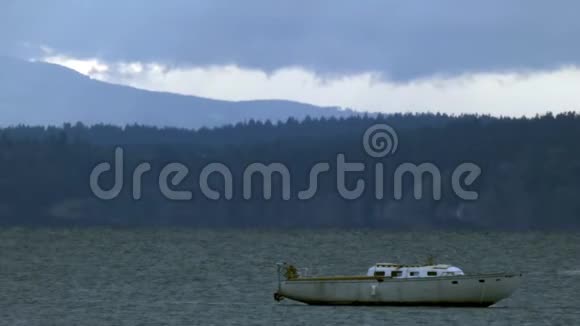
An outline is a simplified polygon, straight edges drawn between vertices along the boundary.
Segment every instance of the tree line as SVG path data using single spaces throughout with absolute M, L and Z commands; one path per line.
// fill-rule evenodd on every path
M 580 227 L 580 154 L 577 143 L 580 138 L 580 115 L 571 112 L 557 115 L 549 114 L 527 118 L 496 117 L 473 115 L 415 114 L 367 115 L 338 118 L 304 119 L 279 122 L 250 121 L 216 128 L 195 130 L 134 125 L 127 126 L 67 124 L 58 127 L 14 126 L 0 129 L 0 223 L 4 225 L 66 225 L 233 227 L 359 227 L 401 229 L 463 228 L 476 229 L 564 229 Z M 99 199 L 92 191 L 89 180 L 93 168 L 104 161 L 114 165 L 114 154 L 117 147 L 123 148 L 123 187 L 118 196 L 109 200 Z M 252 199 L 244 198 L 243 177 L 245 169 L 253 163 L 283 163 L 292 174 L 292 194 L 289 199 L 283 197 L 283 178 L 277 174 L 272 175 L 272 197 L 264 200 L 262 178 L 255 176 L 251 185 Z M 428 173 L 421 177 L 425 196 L 420 199 L 413 197 L 416 183 L 411 175 L 403 177 L 402 198 L 393 198 L 393 178 L 396 168 L 405 163 L 431 163 L 440 170 L 442 181 L 441 198 L 435 199 L 432 193 L 433 178 Z M 362 142 L 365 131 L 375 124 L 387 124 L 397 130 L 398 150 L 388 157 L 376 158 L 366 154 Z M 481 168 L 481 174 L 468 188 L 478 193 L 477 200 L 465 200 L 455 194 L 449 181 L 455 167 L 464 162 L 471 162 Z M 169 200 L 159 186 L 159 176 L 169 163 L 179 163 L 188 168 L 188 175 L 177 185 L 170 185 L 174 191 L 184 190 L 192 192 L 191 200 Z M 361 179 L 366 185 L 364 192 L 355 199 L 344 199 L 337 189 L 336 160 L 340 153 L 350 162 L 361 162 L 367 168 L 361 172 L 345 174 L 344 184 L 352 190 Z M 217 162 L 228 167 L 233 177 L 233 196 L 225 199 L 225 182 L 217 172 L 207 178 L 208 185 L 223 196 L 218 199 L 207 198 L 200 186 L 200 173 L 208 164 Z M 311 184 L 310 171 L 319 162 L 330 162 L 329 172 L 318 176 L 316 194 L 305 201 L 296 194 Z M 143 162 L 150 163 L 150 170 L 141 177 L 141 196 L 137 201 L 133 195 L 133 169 Z M 383 166 L 384 195 L 378 199 L 375 189 L 377 162 Z M 99 182 L 103 188 L 113 187 L 114 173 L 103 173 Z

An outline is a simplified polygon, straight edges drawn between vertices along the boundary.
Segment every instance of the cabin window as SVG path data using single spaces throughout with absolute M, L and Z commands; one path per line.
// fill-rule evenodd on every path
M 458 284 L 458 281 L 452 281 L 452 284 Z
M 392 271 L 391 273 L 391 277 L 398 277 L 402 276 L 402 271 Z
M 412 271 L 408 274 L 411 276 L 418 276 L 419 273 L 416 271 Z
M 374 276 L 385 276 L 385 272 L 383 271 L 375 271 L 374 274 Z
M 435 271 L 428 271 L 427 274 L 427 276 L 437 276 L 437 272 Z

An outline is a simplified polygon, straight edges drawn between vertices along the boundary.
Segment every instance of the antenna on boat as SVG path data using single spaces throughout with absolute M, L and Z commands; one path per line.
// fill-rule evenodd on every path
M 281 279 L 281 275 L 282 269 L 284 269 L 285 268 L 287 264 L 284 262 L 278 262 L 277 264 L 276 262 L 277 271 L 278 291 L 274 293 L 274 300 L 278 301 L 278 302 L 282 300 L 284 297 L 280 294 L 281 290 L 281 284 L 282 280 Z
M 427 265 L 433 265 L 436 263 L 434 262 L 435 258 L 434 255 L 430 254 L 427 258 Z
M 287 264 L 284 262 L 279 262 L 277 263 L 276 264 L 277 270 L 277 274 L 278 288 L 280 291 L 281 285 L 281 276 L 282 270 Z

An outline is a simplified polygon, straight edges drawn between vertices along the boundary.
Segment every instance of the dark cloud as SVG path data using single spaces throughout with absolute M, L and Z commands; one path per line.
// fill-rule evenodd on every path
M 178 65 L 198 65 L 231 63 L 270 70 L 285 66 L 302 66 L 325 73 L 377 70 L 392 78 L 402 80 L 435 74 L 453 74 L 465 72 L 522 69 L 546 69 L 580 62 L 580 43 L 576 40 L 580 31 L 580 2 L 576 1 L 491 0 L 487 1 L 307 1 L 209 1 L 71 0 L 40 1 L 32 0 L 1 0 L 0 5 L 0 53 L 16 53 L 37 45 L 46 45 L 68 55 L 118 60 L 158 61 Z

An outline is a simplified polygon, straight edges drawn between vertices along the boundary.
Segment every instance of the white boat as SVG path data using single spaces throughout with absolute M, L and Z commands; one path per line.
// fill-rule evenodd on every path
M 522 273 L 502 273 L 466 275 L 459 267 L 443 264 L 405 265 L 390 263 L 379 263 L 369 268 L 366 275 L 352 276 L 300 276 L 295 267 L 281 262 L 278 266 L 278 290 L 274 295 L 275 301 L 280 301 L 285 298 L 313 305 L 396 305 L 419 306 L 462 306 L 485 307 L 492 305 L 508 297 L 519 287 Z

